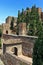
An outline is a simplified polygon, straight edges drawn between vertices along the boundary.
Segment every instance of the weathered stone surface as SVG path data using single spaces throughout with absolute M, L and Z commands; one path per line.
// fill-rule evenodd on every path
M 14 34 L 12 33 L 16 34 L 16 30 L 12 32 L 12 30 L 10 28 L 11 25 L 10 25 L 13 17 L 14 19 L 13 23 L 14 21 L 14 29 L 17 29 L 15 27 L 17 24 L 17 18 L 15 17 L 9 16 L 6 18 L 6 22 L 1 25 L 3 31 L 1 32 L 4 34 L 12 34 L 10 33 Z
M 3 61 L 0 59 L 0 65 L 4 65 Z
M 19 35 L 26 35 L 26 23 L 19 23 Z
M 23 42 L 22 43 L 22 54 L 28 56 L 32 57 L 33 49 L 34 44 L 36 39 L 38 38 L 34 36 L 22 36 L 18 35 L 20 36 L 14 35 L 3 35 L 4 42 L 2 43 L 9 44 L 11 43 L 12 44 L 16 42 L 17 43 Z M 10 43 L 7 43 L 8 42 Z M 10 47 L 9 46 L 9 48 L 10 48 Z
M 19 58 L 16 56 L 9 53 L 5 53 L 7 54 L 2 55 L 1 59 L 2 59 L 5 65 L 33 65 L 31 63 L 23 60 L 24 59 Z

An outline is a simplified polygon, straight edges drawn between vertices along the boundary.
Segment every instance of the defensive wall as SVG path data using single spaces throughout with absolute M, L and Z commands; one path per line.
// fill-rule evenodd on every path
M 38 37 L 34 36 L 29 36 L 25 35 L 27 36 L 15 35 L 11 35 L 3 34 L 2 40 L 3 38 L 3 43 L 8 44 L 10 44 L 21 43 L 22 50 L 22 54 L 29 57 L 32 57 L 33 49 L 33 48 L 35 41 Z M 10 50 L 10 45 L 9 48 Z
M 32 53 L 33 53 L 33 47 L 34 47 L 35 40 L 39 37 L 36 37 L 36 36 L 27 36 L 27 35 L 26 36 L 21 36 L 21 35 L 8 35 L 8 34 L 3 34 L 2 38 L 3 48 L 5 52 L 4 52 L 4 54 L 1 55 L 1 59 L 5 65 L 32 65 L 32 62 L 31 62 L 32 60 L 29 59 L 30 60 L 30 62 L 29 61 L 27 61 L 28 59 L 27 60 L 25 60 L 26 58 L 23 59 L 19 57 L 19 55 L 23 55 L 23 56 L 26 56 L 28 58 L 30 57 L 31 58 L 32 57 Z M 16 47 L 17 48 L 18 52 L 17 52 L 17 55 L 14 54 L 15 51 L 13 50 L 13 52 L 11 52 L 12 51 L 12 48 Z M 7 50 L 6 50 L 6 47 L 7 47 Z M 7 51 L 7 52 L 6 51 Z
M 13 53 L 8 52 L 3 55 L 1 55 L 1 59 L 5 65 L 32 65 L 32 63 L 24 60 L 21 58 L 17 56 L 12 54 Z

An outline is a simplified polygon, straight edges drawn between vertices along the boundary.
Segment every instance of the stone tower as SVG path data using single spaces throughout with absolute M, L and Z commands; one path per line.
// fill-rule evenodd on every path
M 17 18 L 15 17 L 8 16 L 6 19 L 6 21 L 3 25 L 2 23 L 3 30 L 3 34 L 11 34 L 12 33 L 13 35 L 11 28 L 10 30 L 10 25 L 13 17 L 14 21 L 14 29 L 17 23 Z M 14 30 L 14 32 L 15 32 L 15 31 Z
M 19 23 L 19 35 L 26 35 L 26 23 Z
M 6 23 L 10 24 L 12 19 L 11 15 L 10 17 L 9 15 L 6 19 Z

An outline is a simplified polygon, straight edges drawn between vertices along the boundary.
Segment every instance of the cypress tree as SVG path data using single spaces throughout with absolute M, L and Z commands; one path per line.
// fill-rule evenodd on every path
M 39 23 L 39 14 L 35 5 L 33 6 L 32 6 L 30 14 L 30 24 L 29 29 L 30 35 L 36 35 L 37 27 L 38 24 L 36 23 Z
M 12 17 L 11 24 L 10 25 L 10 29 L 13 30 L 14 30 L 14 17 Z
M 2 35 L 2 30 L 0 28 L 0 39 Z
M 35 43 L 34 45 L 33 52 L 33 64 L 31 65 L 43 65 L 43 30 L 40 30 L 38 37 L 38 38 Z
M 19 33 L 19 24 L 21 21 L 21 17 L 20 10 L 18 10 L 18 14 L 17 23 L 17 36 Z

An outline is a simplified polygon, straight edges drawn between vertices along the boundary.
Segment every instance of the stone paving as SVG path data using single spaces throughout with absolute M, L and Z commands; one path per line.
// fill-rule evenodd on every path
M 25 61 L 32 63 L 32 58 L 22 55 L 17 56 L 19 57 Z
M 31 57 L 28 57 L 21 54 L 22 55 L 18 55 L 18 58 L 23 60 L 28 63 L 31 63 L 31 65 L 32 65 L 32 59 Z M 13 52 L 9 51 L 9 53 L 7 50 L 7 54 L 8 53 L 13 56 L 14 56 Z

